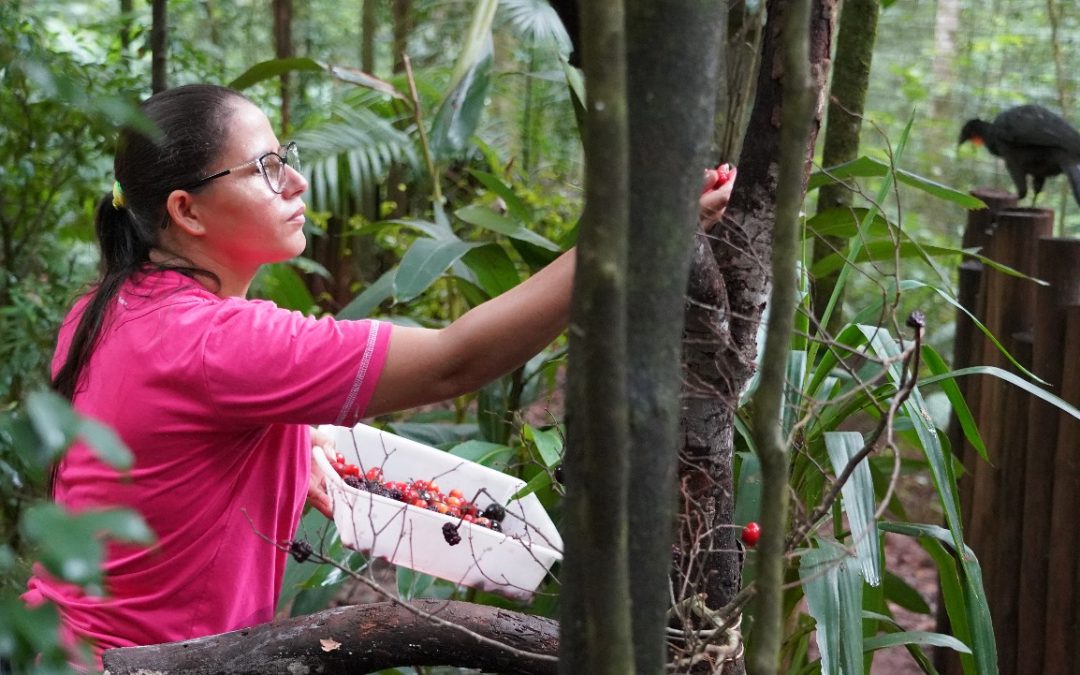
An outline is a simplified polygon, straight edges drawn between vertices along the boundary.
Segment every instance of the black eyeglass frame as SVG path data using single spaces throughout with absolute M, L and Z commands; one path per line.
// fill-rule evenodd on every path
M 286 186 L 286 178 L 283 172 L 278 190 L 272 185 L 264 163 L 265 159 L 271 156 L 277 157 L 280 161 L 284 173 L 284 167 L 291 166 L 288 160 L 289 154 L 293 153 L 296 158 L 294 169 L 299 171 L 299 164 L 297 143 L 293 141 L 282 147 L 283 154 L 271 151 L 245 163 L 218 172 L 203 178 L 193 184 L 181 189 L 188 190 L 193 190 L 207 183 L 255 164 L 270 190 L 276 194 L 282 194 Z

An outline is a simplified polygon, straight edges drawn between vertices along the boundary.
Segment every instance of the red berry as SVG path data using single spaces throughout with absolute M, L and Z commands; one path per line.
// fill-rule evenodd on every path
M 754 522 L 750 522 L 742 529 L 742 540 L 747 546 L 752 547 L 756 545 L 760 537 L 761 529 L 758 523 Z
M 368 481 L 375 482 L 381 482 L 383 478 L 383 473 L 381 468 L 377 467 L 372 467 L 365 472 L 365 477 Z

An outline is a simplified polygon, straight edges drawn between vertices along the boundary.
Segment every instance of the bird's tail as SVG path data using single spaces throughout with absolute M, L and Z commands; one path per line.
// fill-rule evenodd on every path
M 1065 166 L 1064 168 L 1077 204 L 1080 205 L 1080 164 L 1076 163 L 1072 163 Z

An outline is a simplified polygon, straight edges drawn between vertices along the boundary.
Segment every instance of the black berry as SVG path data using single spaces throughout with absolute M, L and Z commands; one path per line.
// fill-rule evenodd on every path
M 453 546 L 461 542 L 461 538 L 458 532 L 458 527 L 452 523 L 445 523 L 442 528 L 444 538 L 449 545 Z
M 505 508 L 499 504 L 493 503 L 486 507 L 481 516 L 488 519 L 493 522 L 501 522 L 505 517 Z
M 355 476 L 349 475 L 345 476 L 343 480 L 345 484 L 351 487 L 359 489 L 363 489 L 363 481 Z
M 304 540 L 293 540 L 290 545 L 289 552 L 298 563 L 303 563 L 312 555 L 313 550 L 310 544 Z

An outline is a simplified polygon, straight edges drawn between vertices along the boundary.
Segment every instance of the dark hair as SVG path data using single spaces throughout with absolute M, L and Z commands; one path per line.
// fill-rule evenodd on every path
M 114 176 L 122 191 L 125 206 L 114 207 L 112 190 L 100 200 L 95 213 L 95 228 L 100 250 L 99 278 L 94 285 L 91 298 L 83 311 L 64 362 L 52 382 L 53 389 L 70 401 L 74 397 L 82 370 L 94 350 L 112 300 L 127 278 L 147 267 L 167 267 L 150 263 L 150 250 L 159 246 L 159 238 L 168 218 L 165 201 L 174 189 L 197 182 L 219 156 L 228 137 L 228 124 L 233 104 L 247 99 L 237 91 L 216 85 L 195 84 L 177 87 L 154 95 L 141 104 L 141 110 L 158 131 L 152 137 L 130 128 L 120 131 L 114 163 Z M 203 270 L 179 265 L 167 265 L 188 275 L 202 274 L 214 277 Z

